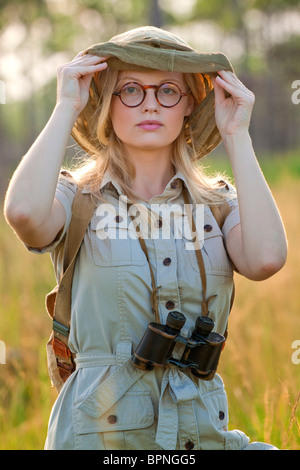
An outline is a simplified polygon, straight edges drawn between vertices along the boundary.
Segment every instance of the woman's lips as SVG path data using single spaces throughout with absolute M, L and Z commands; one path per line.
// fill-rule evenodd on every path
M 151 131 L 159 129 L 162 125 L 162 123 L 158 121 L 146 120 L 147 121 L 140 122 L 137 126 L 145 130 L 150 131 Z

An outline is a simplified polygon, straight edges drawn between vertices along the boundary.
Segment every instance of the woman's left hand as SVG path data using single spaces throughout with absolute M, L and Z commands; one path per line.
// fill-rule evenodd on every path
M 255 97 L 253 93 L 245 87 L 235 74 L 229 71 L 219 71 L 217 77 L 213 79 L 213 81 L 215 92 L 215 117 L 217 126 L 223 140 L 230 136 L 233 137 L 248 132 L 249 128 L 253 105 L 255 101 Z

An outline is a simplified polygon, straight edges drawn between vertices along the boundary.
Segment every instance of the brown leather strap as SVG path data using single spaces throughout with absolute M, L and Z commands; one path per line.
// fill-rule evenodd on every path
M 190 225 L 195 236 L 193 241 L 201 278 L 203 295 L 202 294 L 201 313 L 203 315 L 208 315 L 208 302 L 206 298 L 206 292 L 207 284 L 205 267 L 202 255 L 201 248 L 197 235 L 195 223 L 190 204 L 188 196 L 187 190 L 184 186 L 183 193 L 185 207 L 187 211 L 188 219 Z M 156 286 L 154 274 L 151 266 L 145 241 L 141 236 L 139 228 L 135 224 L 133 215 L 130 215 L 135 227 L 141 247 L 147 259 L 150 271 L 152 284 L 151 303 L 156 322 L 160 323 L 157 291 L 161 286 Z M 128 212 L 130 213 L 131 204 L 128 204 Z
M 202 255 L 201 247 L 197 235 L 196 226 L 192 212 L 191 205 L 189 201 L 188 194 L 185 186 L 183 189 L 183 195 L 185 207 L 187 214 L 189 223 L 192 231 L 190 232 L 194 234 L 193 244 L 194 242 L 195 252 L 196 256 L 200 274 L 202 286 L 202 294 L 201 311 L 201 315 L 208 315 L 208 301 L 206 298 L 207 281 L 205 267 Z
M 58 324 L 65 328 L 66 332 L 69 330 L 71 314 L 71 291 L 72 281 L 76 258 L 91 218 L 95 209 L 95 204 L 89 194 L 83 194 L 78 188 L 73 202 L 72 211 L 72 217 L 65 241 L 64 251 L 63 274 L 60 281 L 57 293 L 54 309 L 54 325 Z M 55 337 L 57 337 L 67 345 L 68 340 L 68 334 L 64 335 L 61 328 L 61 333 L 54 327 Z
M 136 230 L 139 242 L 142 249 L 146 257 L 149 267 L 151 278 L 152 289 L 151 296 L 150 301 L 151 299 L 151 305 L 155 320 L 158 323 L 160 323 L 159 309 L 158 304 L 158 297 L 157 293 L 158 289 L 162 286 L 156 286 L 154 273 L 153 272 L 149 258 L 148 253 L 148 252 L 145 241 L 141 235 L 139 227 L 136 226 L 135 222 L 135 218 L 130 213 L 130 208 L 133 204 L 128 204 L 128 212 Z
M 229 204 L 226 202 L 220 205 L 216 206 L 210 206 L 210 211 L 211 209 L 212 214 L 216 220 L 220 229 L 222 229 L 224 223 L 227 216 L 228 215 L 229 215 L 231 209 Z

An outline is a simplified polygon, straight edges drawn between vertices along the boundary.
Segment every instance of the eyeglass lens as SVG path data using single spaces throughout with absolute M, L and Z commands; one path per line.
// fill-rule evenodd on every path
M 169 83 L 165 83 L 158 87 L 153 86 L 149 86 L 149 88 L 156 88 L 155 96 L 157 100 L 162 106 L 169 107 L 175 106 L 180 100 L 182 95 L 180 90 L 175 84 Z M 148 88 L 148 86 L 144 87 L 137 83 L 128 83 L 121 89 L 120 94 L 121 101 L 127 106 L 134 107 L 140 105 L 143 101 L 146 93 L 145 88 Z

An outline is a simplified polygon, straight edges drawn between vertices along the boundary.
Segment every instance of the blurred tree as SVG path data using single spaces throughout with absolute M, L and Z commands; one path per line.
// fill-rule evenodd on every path
M 163 23 L 163 18 L 162 13 L 158 0 L 153 0 L 150 2 L 150 6 L 149 23 L 150 24 L 157 27 L 162 27 Z
M 229 33 L 235 34 L 237 38 L 243 43 L 244 55 L 242 64 L 242 68 L 248 69 L 251 63 L 250 59 L 252 47 L 254 43 L 260 42 L 260 51 L 267 52 L 272 45 L 273 40 L 277 40 L 276 35 L 271 33 L 271 25 L 276 14 L 282 18 L 285 13 L 300 12 L 299 8 L 300 4 L 299 0 L 228 0 L 225 2 L 221 0 L 213 0 L 207 1 L 199 0 L 195 0 L 194 7 L 191 13 L 191 19 L 196 20 L 213 20 L 224 32 L 224 34 Z M 298 36 L 300 33 L 300 29 L 298 29 Z M 258 34 L 259 38 L 254 36 Z M 279 21 L 278 27 L 281 26 Z M 282 38 L 283 42 L 286 39 Z
M 254 4 L 249 6 L 255 8 L 259 8 L 265 11 L 271 13 L 269 12 L 281 11 L 288 8 L 293 7 L 299 7 L 299 0 L 249 0 L 249 3 L 253 3 Z
M 4 169 L 14 167 L 15 163 L 31 144 L 45 124 L 55 103 L 56 73 L 57 66 L 64 61 L 71 60 L 74 55 L 94 43 L 106 40 L 112 36 L 132 27 L 151 23 L 161 27 L 162 21 L 158 0 L 7 0 L 0 0 L 0 77 L 7 85 L 7 104 L 0 107 L 0 157 L 1 161 L 0 186 L 1 193 L 1 178 L 5 178 L 9 171 Z
M 0 105 L 0 123 L 1 161 L 2 169 L 4 160 L 10 164 L 30 145 L 44 125 L 55 102 L 55 93 L 56 69 L 58 64 L 71 59 L 79 50 L 83 50 L 92 43 L 99 42 L 132 27 L 151 24 L 169 29 L 181 25 L 188 35 L 192 25 L 207 21 L 216 25 L 220 38 L 220 49 L 230 39 L 228 48 L 231 56 L 231 44 L 238 45 L 242 52 L 240 60 L 235 60 L 235 68 L 244 74 L 246 85 L 253 83 L 256 88 L 255 92 L 263 99 L 268 95 L 271 109 L 263 109 L 262 114 L 270 114 L 275 121 L 274 108 L 274 90 L 278 89 L 279 72 L 278 63 L 283 64 L 284 76 L 288 89 L 290 77 L 294 74 L 298 74 L 292 80 L 299 79 L 298 64 L 299 50 L 292 42 L 292 34 L 299 37 L 300 31 L 290 30 L 286 19 L 288 14 L 299 11 L 299 0 L 196 0 L 5 0 L 0 0 L 0 79 L 7 83 L 7 96 L 12 88 L 16 99 L 24 100 L 19 103 Z M 282 141 L 276 129 L 270 125 L 269 140 L 274 145 Z M 265 74 L 258 84 L 257 73 Z M 257 136 L 264 125 L 257 124 Z M 294 135 L 299 139 L 298 132 L 294 131 Z M 269 84 L 265 86 L 265 80 L 270 80 Z M 279 102 L 276 109 L 280 110 L 281 106 Z M 276 133 L 277 142 L 273 137 Z M 279 29 L 283 31 L 280 37 Z M 277 127 L 282 127 L 281 121 Z
M 297 78 L 300 79 L 300 35 L 295 37 L 284 43 L 276 44 L 270 48 L 267 55 L 268 59 L 268 63 L 271 65 L 272 71 L 277 73 L 281 78 L 282 76 L 284 82 L 289 83 Z M 279 69 L 278 64 L 281 64 Z
M 230 57 L 233 61 L 234 67 L 241 79 L 256 94 L 256 102 L 251 127 L 251 133 L 256 144 L 259 149 L 271 153 L 300 145 L 299 131 L 300 118 L 297 106 L 291 104 L 291 85 L 293 81 L 300 78 L 299 48 L 298 43 L 300 35 L 300 0 L 229 0 L 225 2 L 221 0 L 189 0 L 181 6 L 185 15 L 180 15 L 179 0 L 161 0 L 161 5 L 169 23 L 173 25 L 182 25 L 191 35 L 199 49 L 203 40 L 207 51 L 216 46 Z M 206 31 L 215 35 L 213 46 L 203 37 Z M 196 32 L 199 27 L 199 36 Z

